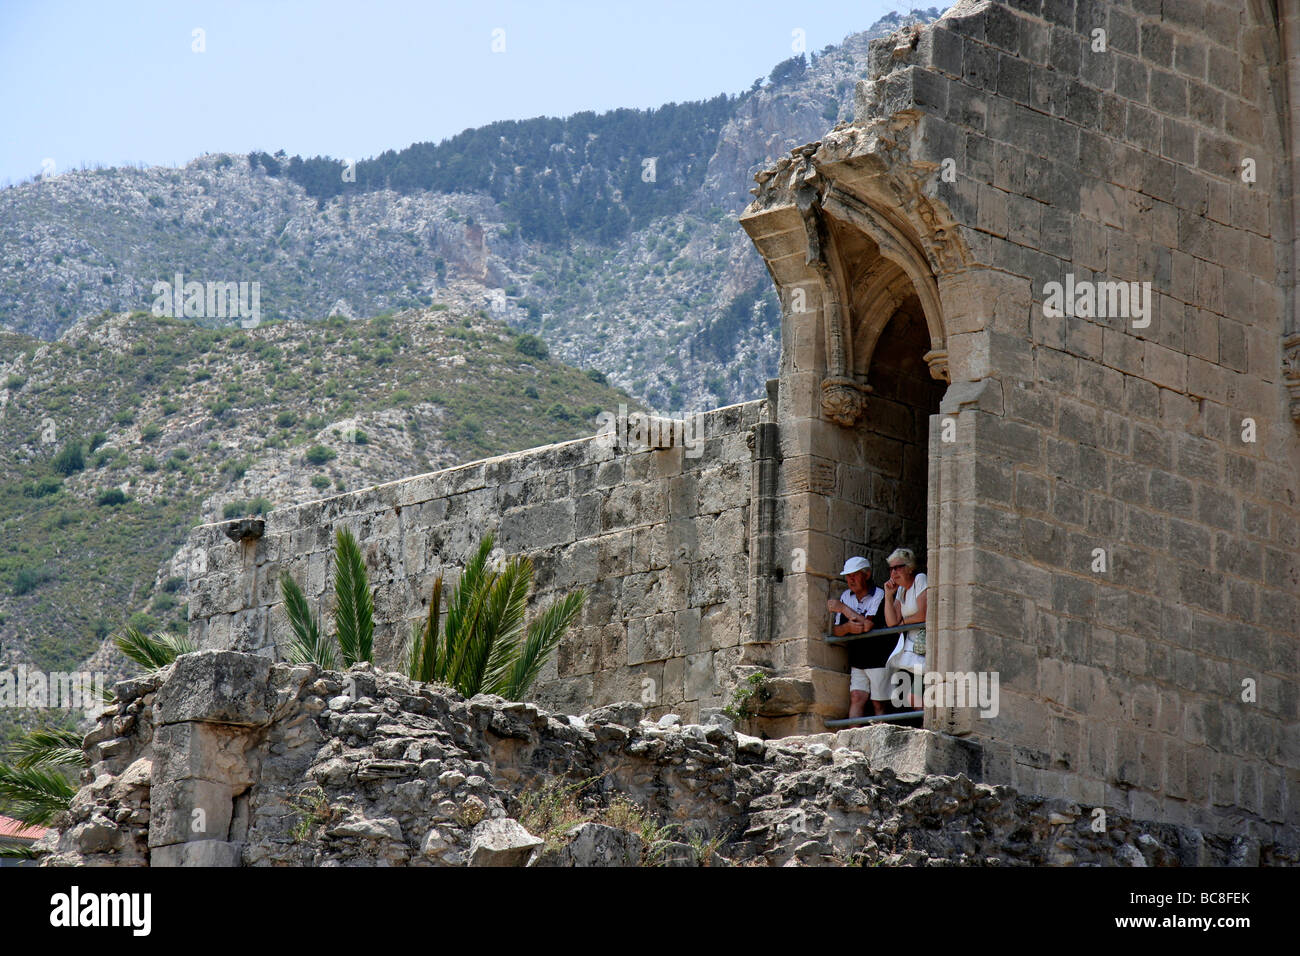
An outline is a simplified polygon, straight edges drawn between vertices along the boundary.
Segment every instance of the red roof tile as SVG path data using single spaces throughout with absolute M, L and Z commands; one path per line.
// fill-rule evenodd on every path
M 0 815 L 0 838 L 5 838 L 36 841 L 48 832 L 47 828 L 38 826 L 26 827 L 15 819 Z

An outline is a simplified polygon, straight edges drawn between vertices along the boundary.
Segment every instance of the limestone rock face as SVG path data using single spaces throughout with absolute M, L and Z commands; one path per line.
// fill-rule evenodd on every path
M 531 705 L 482 696 L 467 701 L 455 693 L 361 665 L 344 674 L 279 663 L 232 651 L 186 655 L 161 673 L 125 685 L 83 744 L 91 765 L 69 811 L 40 845 L 44 865 L 562 866 L 831 865 L 1059 864 L 1150 865 L 1300 863 L 1300 848 L 1135 821 L 1117 807 L 1105 807 L 1105 825 L 1097 828 L 1095 809 L 981 783 L 963 741 L 920 729 L 880 727 L 766 741 L 736 733 L 725 725 L 643 721 L 639 704 L 616 704 L 573 721 Z

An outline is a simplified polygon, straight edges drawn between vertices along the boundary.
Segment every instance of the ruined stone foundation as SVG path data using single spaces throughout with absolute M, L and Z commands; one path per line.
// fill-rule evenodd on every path
M 642 705 L 622 702 L 573 718 L 488 696 L 471 698 L 361 665 L 345 673 L 272 663 L 263 657 L 228 651 L 190 653 L 152 677 L 123 683 L 85 744 L 90 767 L 66 821 L 44 841 L 45 865 L 412 865 L 537 865 L 1070 864 L 1132 865 L 1292 864 L 1300 860 L 1300 847 L 1203 834 L 1193 828 L 1135 821 L 1117 811 L 1020 795 L 1012 788 L 979 783 L 979 748 L 929 731 L 880 726 L 768 742 L 735 732 L 728 721 L 684 725 L 673 715 L 646 722 Z M 545 812 L 567 802 L 571 816 Z

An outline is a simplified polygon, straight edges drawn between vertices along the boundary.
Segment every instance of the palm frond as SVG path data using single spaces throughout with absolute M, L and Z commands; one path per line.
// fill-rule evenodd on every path
M 312 613 L 301 588 L 286 571 L 281 578 L 280 584 L 287 616 L 295 636 L 288 649 L 288 656 L 291 663 L 298 664 L 313 663 L 324 669 L 337 669 L 337 663 L 333 648 L 330 643 L 321 633 L 318 620 Z
M 0 764 L 0 812 L 12 817 L 29 826 L 49 826 L 58 814 L 68 809 L 77 789 L 60 773 L 55 770 L 37 767 L 22 769 Z
M 363 558 L 359 547 L 350 530 L 341 527 L 336 534 L 335 565 L 335 624 L 344 666 L 348 667 L 359 662 L 373 662 L 373 601 Z
M 200 649 L 185 637 L 163 633 L 146 635 L 134 627 L 127 627 L 124 633 L 114 638 L 114 645 L 129 659 L 150 671 L 170 665 L 179 655 L 195 652 Z
M 484 660 L 478 673 L 480 686 L 488 688 L 498 686 L 504 674 L 508 672 L 519 652 L 520 644 L 524 634 L 527 597 L 532 585 L 533 568 L 531 562 L 522 558 L 512 558 L 494 583 L 485 608 L 483 626 L 489 633 L 488 657 Z
M 464 582 L 469 600 L 456 632 L 448 630 L 446 634 L 448 655 L 445 667 L 445 681 L 455 686 L 468 697 L 478 693 L 481 682 L 471 678 L 477 670 L 478 661 L 486 659 L 490 650 L 487 632 L 483 625 L 484 608 L 488 601 L 496 576 L 494 572 L 486 570 Z
M 83 736 L 79 731 L 60 728 L 42 728 L 27 732 L 10 743 L 6 755 L 12 759 L 14 768 L 20 770 L 43 768 L 81 767 L 84 762 L 82 747 Z
M 453 686 L 468 696 L 478 693 L 477 686 L 462 678 L 468 672 L 467 664 L 482 654 L 479 644 L 484 639 L 480 623 L 484 605 L 496 575 L 488 569 L 487 564 L 493 543 L 492 535 L 484 538 L 464 569 L 453 592 L 444 628 L 445 651 L 438 679 Z
M 440 574 L 435 581 L 427 617 L 422 626 L 417 622 L 413 627 L 407 654 L 407 676 L 415 680 L 427 682 L 435 680 L 440 653 L 440 633 L 439 629 L 444 578 Z
M 521 650 L 499 685 L 491 691 L 512 700 L 522 699 L 561 640 L 564 633 L 580 613 L 586 594 L 582 588 L 556 600 L 537 616 L 528 627 L 527 637 Z

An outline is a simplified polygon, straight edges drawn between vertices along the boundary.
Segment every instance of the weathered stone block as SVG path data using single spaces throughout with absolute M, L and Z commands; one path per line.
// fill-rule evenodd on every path
M 872 768 L 889 766 L 901 779 L 919 779 L 930 774 L 954 775 L 961 774 L 974 781 L 983 780 L 981 748 L 973 742 L 927 731 L 890 725 L 877 725 L 838 731 L 835 736 L 835 746 L 848 748 L 865 753 Z
M 154 847 L 150 855 L 150 865 L 156 867 L 183 867 L 224 868 L 240 866 L 244 843 L 210 840 L 185 843 Z
M 252 774 L 248 764 L 246 752 L 251 742 L 244 728 L 195 721 L 159 725 L 154 734 L 154 759 L 162 779 L 200 778 L 244 790 L 252 781 Z
M 267 658 L 229 651 L 200 651 L 178 657 L 171 677 L 159 692 L 157 706 L 162 724 L 184 721 L 208 721 L 249 726 L 264 724 L 270 719 L 266 698 L 271 663 Z
M 627 664 L 637 664 L 653 661 L 661 661 L 680 653 L 680 644 L 677 640 L 677 634 L 673 614 L 657 614 L 652 616 L 633 619 L 628 623 L 627 652 Z
M 155 846 L 207 840 L 224 841 L 228 839 L 233 810 L 234 790 L 228 785 L 201 779 L 161 778 L 154 782 L 150 794 L 149 846 Z

